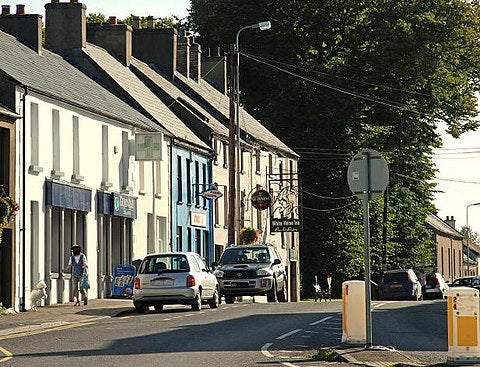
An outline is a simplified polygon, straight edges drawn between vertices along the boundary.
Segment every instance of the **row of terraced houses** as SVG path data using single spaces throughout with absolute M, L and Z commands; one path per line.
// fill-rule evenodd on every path
M 76 1 L 66 2 L 53 1 L 46 5 L 45 23 L 40 15 L 26 14 L 23 5 L 18 5 L 15 14 L 3 5 L 0 20 L 0 182 L 4 193 L 15 198 L 21 208 L 14 221 L 4 228 L 0 250 L 0 300 L 4 306 L 22 310 L 29 309 L 29 292 L 41 278 L 47 283 L 49 295 L 47 305 L 71 301 L 70 280 L 59 271 L 67 263 L 72 245 L 80 244 L 88 259 L 91 284 L 90 298 L 102 298 L 111 296 L 112 268 L 118 264 L 129 264 L 149 253 L 164 251 L 196 251 L 210 263 L 218 259 L 227 244 L 228 219 L 228 148 L 229 98 L 227 88 L 227 62 L 225 56 L 205 50 L 191 37 L 180 35 L 174 29 L 154 28 L 152 21 L 143 30 L 137 20 L 132 27 L 110 18 L 108 23 L 86 24 L 86 5 Z M 241 167 L 240 180 L 242 224 L 259 229 L 263 241 L 273 244 L 282 256 L 289 280 L 288 299 L 295 302 L 299 297 L 298 232 L 274 233 L 270 231 L 269 211 L 259 211 L 251 206 L 250 197 L 256 189 L 267 188 L 270 175 L 289 177 L 297 174 L 298 156 L 252 116 L 241 109 Z M 162 159 L 153 161 L 135 159 L 135 137 L 147 133 L 162 137 L 156 145 Z M 223 196 L 216 200 L 205 199 L 197 194 L 214 183 Z M 42 26 L 46 36 L 42 42 Z

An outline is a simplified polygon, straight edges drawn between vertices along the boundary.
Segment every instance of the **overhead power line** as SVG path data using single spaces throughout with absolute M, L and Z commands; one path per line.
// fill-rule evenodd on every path
M 328 209 L 320 209 L 303 206 L 303 208 L 309 210 L 317 212 L 329 212 L 341 210 L 349 207 L 357 203 L 357 201 L 355 201 L 353 202 L 348 204 L 340 207 Z
M 248 58 L 271 67 L 285 73 L 295 77 L 321 86 L 356 98 L 367 100 L 371 102 L 379 104 L 397 109 L 404 111 L 422 115 L 429 117 L 431 116 L 428 113 L 412 109 L 400 104 L 394 104 L 397 102 L 394 102 L 371 96 L 370 95 L 349 90 L 342 87 L 339 87 L 304 76 L 298 74 L 291 71 L 257 58 L 245 53 L 240 53 Z
M 335 197 L 331 196 L 325 196 L 317 194 L 314 193 L 303 189 L 302 192 L 312 196 L 328 200 L 342 200 L 355 198 L 355 196 L 354 195 L 346 196 Z
M 410 94 L 433 98 L 431 94 L 424 93 L 411 91 L 403 89 L 385 85 L 364 81 L 342 76 L 307 68 L 286 63 L 276 60 L 263 57 L 258 55 L 248 54 L 248 55 L 257 58 L 261 60 L 268 61 L 270 62 L 304 71 L 339 79 L 350 81 L 356 83 L 392 90 Z M 246 56 L 247 54 L 243 54 Z

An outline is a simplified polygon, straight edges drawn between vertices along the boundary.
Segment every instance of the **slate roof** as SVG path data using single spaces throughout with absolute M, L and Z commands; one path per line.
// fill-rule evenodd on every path
M 0 106 L 0 115 L 2 115 L 14 118 L 20 118 L 21 116 L 10 110 L 1 105 Z
M 203 107 L 198 104 L 180 89 L 177 87 L 164 77 L 145 63 L 135 58 L 132 58 L 131 65 L 139 71 L 146 77 L 167 93 L 173 98 L 178 100 L 180 98 L 185 100 L 196 109 L 200 111 L 208 120 L 203 122 L 208 126 L 216 133 L 225 137 L 228 137 L 228 128 L 221 122 L 206 111 Z
M 88 42 L 85 52 L 91 59 L 94 62 L 119 84 L 121 88 L 140 104 L 144 109 L 175 137 L 182 140 L 205 149 L 210 149 L 210 147 L 200 140 L 166 105 L 144 84 L 139 80 L 130 69 L 119 62 L 103 48 L 89 43 Z
M 17 82 L 26 86 L 37 93 L 51 97 L 115 120 L 150 131 L 159 131 L 159 126 L 131 107 L 107 90 L 102 87 L 61 57 L 43 48 L 41 55 L 21 43 L 14 37 L 0 30 L 0 69 Z
M 298 154 L 291 149 L 244 109 L 241 109 L 240 116 L 241 114 L 241 128 L 244 131 L 254 139 L 266 146 L 288 154 L 292 156 L 298 157 Z M 204 99 L 214 108 L 220 112 L 224 117 L 229 118 L 229 97 L 221 93 L 214 87 L 210 85 L 207 81 L 203 80 L 199 83 L 186 77 L 177 71 L 174 76 L 178 80 L 188 86 L 189 90 L 185 91 L 186 95 L 190 89 L 197 93 Z
M 428 214 L 426 220 L 427 225 L 431 227 L 432 229 L 445 235 L 452 238 L 461 240 L 462 238 L 463 240 L 463 234 L 453 228 L 436 215 L 432 214 Z

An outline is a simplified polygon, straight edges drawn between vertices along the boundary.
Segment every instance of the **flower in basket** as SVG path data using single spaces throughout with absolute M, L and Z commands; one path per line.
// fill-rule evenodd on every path
M 240 237 L 242 245 L 243 244 L 252 244 L 258 241 L 259 237 L 259 235 L 258 231 L 251 227 L 243 227 L 240 232 Z
M 0 227 L 5 227 L 12 220 L 13 220 L 19 209 L 19 205 L 12 197 L 8 196 L 3 196 L 5 197 L 0 197 Z

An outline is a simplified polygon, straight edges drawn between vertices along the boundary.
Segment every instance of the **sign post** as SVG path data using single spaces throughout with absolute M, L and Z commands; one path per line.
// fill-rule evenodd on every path
M 377 198 L 381 195 L 388 185 L 389 179 L 389 172 L 387 164 L 384 158 L 377 152 L 373 150 L 365 150 L 358 153 L 353 157 L 349 165 L 347 173 L 347 178 L 350 189 L 352 193 L 362 200 L 364 212 L 364 238 L 365 250 L 364 254 L 365 264 L 365 281 L 366 327 L 366 348 L 370 348 L 372 344 L 371 298 L 371 280 L 370 257 L 370 233 L 369 210 L 369 200 Z

